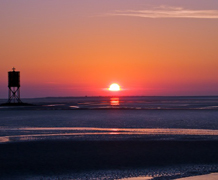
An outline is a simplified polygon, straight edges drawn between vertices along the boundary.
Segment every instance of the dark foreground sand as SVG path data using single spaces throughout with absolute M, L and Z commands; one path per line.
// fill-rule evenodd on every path
M 77 172 L 103 170 L 115 170 L 145 168 L 158 167 L 175 166 L 187 164 L 218 164 L 218 141 L 58 141 L 40 141 L 0 143 L 0 177 L 3 178 L 13 176 L 32 174 L 33 175 L 49 175 Z

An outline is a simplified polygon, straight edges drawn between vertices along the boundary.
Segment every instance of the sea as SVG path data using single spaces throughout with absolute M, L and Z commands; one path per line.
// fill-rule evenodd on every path
M 28 98 L 20 99 L 24 102 L 30 104 L 27 106 L 0 106 L 0 148 L 9 144 L 18 144 L 38 142 L 92 142 L 96 143 L 101 142 L 109 143 L 113 142 L 145 142 L 149 143 L 156 142 L 187 142 L 218 142 L 218 96 L 147 96 L 89 97 L 57 97 L 35 98 Z M 213 162 L 184 162 L 176 164 L 162 165 L 146 165 L 144 168 L 141 162 L 139 167 L 134 163 L 134 168 L 122 166 L 122 168 L 113 167 L 89 169 L 82 171 L 71 171 L 66 174 L 40 174 L 22 173 L 14 177 L 23 179 L 117 179 L 138 177 L 162 179 L 172 179 L 178 177 L 185 177 L 194 174 L 203 174 L 211 172 L 218 172 L 218 159 Z M 8 101 L 5 99 L 0 99 L 0 104 Z

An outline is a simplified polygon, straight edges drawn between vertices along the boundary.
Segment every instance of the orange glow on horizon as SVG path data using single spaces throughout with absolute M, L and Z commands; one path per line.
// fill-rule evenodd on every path
M 104 1 L 55 1 L 29 1 L 21 5 L 19 0 L 12 3 L 8 1 L 0 1 L 0 10 L 3 15 L 0 19 L 1 26 L 0 31 L 2 35 L 0 43 L 1 48 L 0 85 L 0 98 L 7 98 L 8 93 L 7 80 L 7 72 L 14 66 L 20 71 L 21 85 L 21 98 L 76 96 L 109 96 L 113 97 L 126 96 L 161 96 L 218 95 L 218 55 L 217 51 L 218 41 L 217 33 L 218 29 L 218 18 L 210 19 L 199 17 L 197 18 L 153 18 L 124 15 L 123 16 L 111 15 L 112 12 L 126 12 L 133 8 L 137 13 L 144 10 L 154 12 L 166 8 L 166 12 L 173 10 L 167 7 L 175 7 L 177 3 L 166 1 L 163 5 L 162 1 L 151 1 L 150 5 L 141 6 L 141 1 Z M 195 14 L 198 9 L 207 10 L 218 9 L 215 5 L 215 0 L 211 0 L 204 8 L 203 3 L 184 2 L 179 0 L 182 9 L 190 11 L 191 8 Z M 122 84 L 118 89 L 109 86 L 115 81 Z M 175 12 L 181 12 L 176 8 Z

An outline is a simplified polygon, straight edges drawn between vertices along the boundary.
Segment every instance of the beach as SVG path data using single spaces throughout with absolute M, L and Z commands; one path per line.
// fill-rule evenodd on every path
M 167 180 L 176 179 L 187 180 L 206 179 L 210 180 L 218 179 L 218 57 L 217 49 L 218 45 L 218 0 L 106 0 L 19 0 L 9 1 L 0 0 L 0 45 L 1 49 L 0 60 L 0 180 Z
M 28 103 L 35 102 L 33 106 L 0 107 L 0 173 L 0 179 L 100 179 L 110 180 L 112 179 L 133 178 L 173 179 L 206 174 L 218 172 L 218 122 L 217 120 L 218 112 L 216 108 L 217 98 L 203 97 L 119 97 L 119 106 L 111 104 L 110 97 L 99 97 L 85 98 L 51 98 L 28 100 Z

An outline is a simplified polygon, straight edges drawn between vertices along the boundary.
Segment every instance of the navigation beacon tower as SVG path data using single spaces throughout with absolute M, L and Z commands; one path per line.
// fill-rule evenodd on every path
M 12 70 L 14 71 L 9 71 L 8 74 L 8 86 L 9 90 L 8 97 L 8 103 L 22 103 L 22 101 L 20 99 L 20 73 L 19 71 L 15 71 L 15 69 L 13 66 Z

